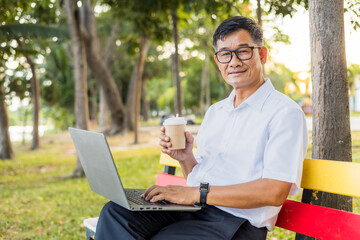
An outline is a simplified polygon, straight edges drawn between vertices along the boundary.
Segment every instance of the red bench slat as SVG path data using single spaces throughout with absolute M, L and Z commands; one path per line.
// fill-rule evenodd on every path
M 163 173 L 159 173 L 157 174 L 156 183 L 154 184 L 162 186 L 171 185 L 177 185 L 186 186 L 186 179 L 182 177 L 176 176 L 169 174 Z
M 290 200 L 286 200 L 279 214 L 276 226 L 320 239 L 360 239 L 360 215 L 349 212 L 303 203 Z

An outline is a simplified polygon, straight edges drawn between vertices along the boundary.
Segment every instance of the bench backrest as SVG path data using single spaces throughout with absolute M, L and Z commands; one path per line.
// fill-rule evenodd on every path
M 284 204 L 277 220 L 276 226 L 316 238 L 323 239 L 360 239 L 360 215 L 335 209 L 299 202 L 287 200 Z M 360 197 L 360 163 L 333 161 L 330 160 L 304 159 L 301 188 L 332 193 L 355 197 Z
M 356 197 L 360 197 L 360 163 L 348 162 L 344 162 L 328 160 L 310 159 L 305 159 L 303 166 L 303 172 L 301 186 L 302 188 L 322 191 L 349 196 Z
M 360 239 L 360 215 L 335 209 L 289 200 L 286 200 L 279 214 L 276 224 L 276 226 L 316 238 L 323 239 Z M 315 190 L 356 197 L 360 197 L 360 163 L 343 162 L 327 160 L 309 159 L 304 159 L 301 187 L 305 189 Z M 156 184 L 161 185 L 186 185 L 186 179 L 166 173 L 159 173 Z M 172 167 L 180 167 L 179 163 L 165 154 L 161 154 L 160 163 Z

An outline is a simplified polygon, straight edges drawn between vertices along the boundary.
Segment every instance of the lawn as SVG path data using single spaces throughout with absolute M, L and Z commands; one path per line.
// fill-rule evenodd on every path
M 12 161 L 0 161 L 0 239 L 85 239 L 85 230 L 82 224 L 83 219 L 90 217 L 98 216 L 100 209 L 108 201 L 90 190 L 86 178 L 76 179 L 65 177 L 75 169 L 75 151 L 69 136 L 66 132 L 42 138 L 41 149 L 34 151 L 29 151 L 27 145 L 15 144 L 16 158 Z M 109 144 L 113 151 L 114 158 L 125 187 L 145 188 L 153 184 L 157 172 L 162 171 L 163 167 L 159 165 L 160 149 L 156 146 L 157 140 L 156 135 L 145 132 L 141 132 L 143 141 L 139 146 L 131 144 L 131 135 L 109 137 Z M 360 163 L 360 132 L 353 132 L 353 160 Z M 294 234 L 284 230 L 276 229 L 268 234 L 268 239 L 293 239 Z M 360 214 L 360 202 L 358 198 L 354 202 L 354 211 Z M 299 195 L 291 198 L 299 199 Z M 309 149 L 308 157 L 312 156 Z

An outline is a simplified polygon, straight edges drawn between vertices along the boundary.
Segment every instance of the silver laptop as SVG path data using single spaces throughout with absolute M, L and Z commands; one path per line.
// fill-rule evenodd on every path
M 69 128 L 69 131 L 75 146 L 79 158 L 91 189 L 95 192 L 127 209 L 134 211 L 194 211 L 202 209 L 198 206 L 194 205 L 180 205 L 162 201 L 163 202 L 152 203 L 144 200 L 140 196 L 146 189 L 124 189 L 109 147 L 106 138 L 104 134 L 73 128 Z

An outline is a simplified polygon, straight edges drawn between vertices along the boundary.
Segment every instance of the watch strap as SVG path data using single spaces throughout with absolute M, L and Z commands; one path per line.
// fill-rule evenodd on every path
M 207 195 L 209 191 L 209 183 L 200 183 L 200 206 L 202 207 L 206 206 Z

